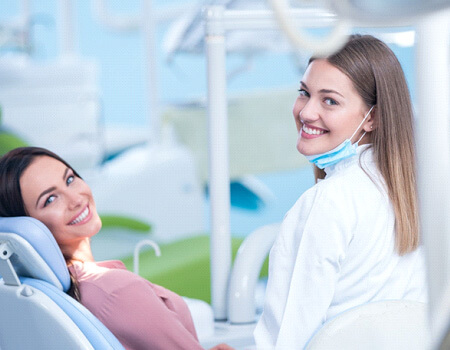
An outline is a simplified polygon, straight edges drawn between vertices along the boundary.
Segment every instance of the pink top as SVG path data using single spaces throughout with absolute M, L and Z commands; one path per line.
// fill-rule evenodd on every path
M 189 309 L 182 298 L 178 295 L 160 286 L 153 284 L 141 277 L 127 270 L 122 261 L 106 261 L 102 262 L 75 262 L 69 268 L 74 277 L 78 280 L 82 304 L 94 314 L 116 337 L 126 349 L 161 349 L 165 350 L 170 349 L 203 349 L 199 344 Z

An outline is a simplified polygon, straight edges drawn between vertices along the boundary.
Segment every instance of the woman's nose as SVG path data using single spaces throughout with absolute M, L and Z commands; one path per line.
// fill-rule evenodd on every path
M 79 193 L 71 191 L 67 191 L 67 193 L 66 195 L 68 199 L 69 208 L 71 209 L 75 209 L 81 206 L 82 204 L 82 197 Z
M 317 109 L 313 102 L 313 101 L 309 100 L 300 110 L 299 113 L 299 119 L 303 122 L 310 122 L 310 123 L 315 121 L 319 119 L 319 114 Z

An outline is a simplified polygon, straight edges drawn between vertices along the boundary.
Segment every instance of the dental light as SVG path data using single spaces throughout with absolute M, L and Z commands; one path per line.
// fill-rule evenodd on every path
M 378 27 L 390 27 L 407 26 L 415 22 L 418 18 L 428 14 L 442 10 L 450 7 L 450 0 L 431 0 L 427 1 L 419 0 L 379 0 L 375 1 L 371 0 L 325 0 L 319 1 L 324 8 L 330 10 L 336 17 L 336 21 L 328 35 L 320 38 L 314 38 L 296 25 L 293 20 L 290 14 L 293 7 L 290 7 L 288 0 L 268 0 L 280 27 L 292 43 L 294 47 L 309 51 L 315 55 L 328 55 L 342 47 L 353 26 Z M 297 2 L 310 3 L 317 3 L 317 1 L 308 1 L 304 0 Z
M 450 0 L 375 0 L 326 0 L 328 3 L 328 7 L 340 17 L 344 17 L 353 22 L 365 24 L 367 26 L 373 25 L 380 26 L 396 26 L 404 24 L 407 25 L 419 17 L 450 7 Z
M 325 56 L 336 51 L 344 45 L 351 28 L 351 23 L 344 17 L 338 19 L 330 32 L 326 37 L 319 39 L 312 38 L 301 29 L 297 28 L 288 13 L 290 8 L 287 0 L 268 0 L 274 12 L 274 14 L 281 28 L 292 43 L 296 47 L 307 50 L 318 56 Z

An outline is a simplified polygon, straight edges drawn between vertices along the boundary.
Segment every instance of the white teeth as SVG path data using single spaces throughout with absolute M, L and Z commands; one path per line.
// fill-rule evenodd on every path
M 305 133 L 312 135 L 320 135 L 326 132 L 323 130 L 315 129 L 307 127 L 304 124 L 302 128 Z
M 76 219 L 69 223 L 69 225 L 73 225 L 78 223 L 85 219 L 89 213 L 89 209 L 87 206 L 86 208 Z

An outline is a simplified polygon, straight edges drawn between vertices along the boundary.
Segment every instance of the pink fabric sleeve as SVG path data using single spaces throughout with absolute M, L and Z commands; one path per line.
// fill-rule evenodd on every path
M 153 285 L 141 278 L 131 279 L 109 293 L 97 291 L 96 295 L 105 295 L 101 300 L 91 301 L 95 310 L 91 310 L 110 330 L 127 349 L 139 350 L 157 349 L 166 350 L 187 349 L 192 350 L 203 349 L 197 339 L 193 322 L 188 307 L 180 296 L 159 286 Z

